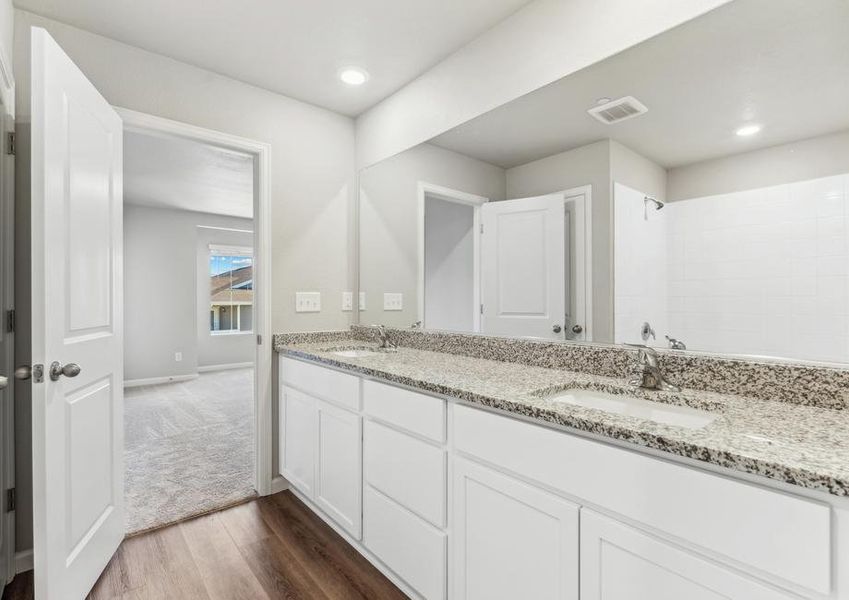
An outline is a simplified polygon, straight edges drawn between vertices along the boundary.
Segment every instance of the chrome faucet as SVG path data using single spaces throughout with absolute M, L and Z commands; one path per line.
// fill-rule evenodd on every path
M 385 325 L 380 324 L 378 325 L 372 325 L 372 327 L 376 329 L 378 337 L 380 341 L 380 349 L 392 349 L 397 348 L 396 344 L 390 341 L 388 331 L 387 333 Z
M 652 348 L 647 346 L 636 344 L 626 344 L 631 347 L 637 349 L 637 358 L 639 370 L 638 376 L 628 382 L 635 387 L 647 389 L 673 392 L 680 391 L 679 387 L 672 384 L 665 380 L 660 368 L 658 353 Z

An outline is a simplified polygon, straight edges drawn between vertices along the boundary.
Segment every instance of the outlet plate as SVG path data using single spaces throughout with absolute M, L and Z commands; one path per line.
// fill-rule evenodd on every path
M 384 311 L 399 311 L 403 310 L 403 293 L 384 293 L 383 298 L 383 307 Z
M 175 362 L 180 362 L 183 360 L 183 356 L 182 352 L 175 352 L 174 358 Z
M 300 313 L 309 312 L 321 312 L 321 296 L 320 292 L 296 292 L 296 312 Z
M 353 292 L 347 291 L 342 293 L 342 311 L 353 311 Z
M 366 294 L 364 291 L 360 291 L 362 292 L 359 292 L 359 298 L 358 307 L 360 311 L 365 311 L 366 309 Z

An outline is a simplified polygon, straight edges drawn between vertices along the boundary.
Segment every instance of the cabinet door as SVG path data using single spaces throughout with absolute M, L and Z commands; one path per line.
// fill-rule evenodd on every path
M 538 600 L 578 600 L 579 507 L 545 491 L 464 459 L 454 458 L 454 513 L 452 571 L 454 597 L 458 600 L 489 600 L 527 598 Z
M 316 434 L 315 399 L 292 388 L 281 386 L 281 395 L 280 430 L 282 437 L 280 448 L 280 455 L 281 474 L 295 487 L 307 496 L 313 498 L 314 491 Z
M 317 411 L 317 464 L 315 502 L 355 538 L 360 540 L 362 517 L 362 474 L 361 470 L 362 444 L 361 417 L 356 414 L 321 401 L 316 401 Z
M 584 508 L 581 512 L 581 600 L 735 600 L 788 600 L 799 597 L 776 589 L 746 577 L 612 519 L 602 516 Z

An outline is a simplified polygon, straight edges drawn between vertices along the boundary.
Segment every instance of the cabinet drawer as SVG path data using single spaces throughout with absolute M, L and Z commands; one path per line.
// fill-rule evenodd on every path
M 343 406 L 356 411 L 360 411 L 359 388 L 359 377 L 319 366 L 288 358 L 281 357 L 279 365 L 279 381 L 288 386 L 294 387 L 311 395 Z
M 596 505 L 771 575 L 824 594 L 831 589 L 831 514 L 827 505 L 699 470 L 467 406 L 455 405 L 453 416 L 454 445 L 457 449 Z
M 366 482 L 394 500 L 438 527 L 445 527 L 446 483 L 446 455 L 444 450 L 376 422 L 366 421 L 364 428 L 364 470 Z
M 443 599 L 446 594 L 446 535 L 417 517 L 370 487 L 365 485 L 364 500 L 363 538 L 366 547 L 385 564 L 423 597 L 428 600 Z
M 364 380 L 363 385 L 364 411 L 369 415 L 438 442 L 445 441 L 446 405 L 445 400 L 369 380 Z

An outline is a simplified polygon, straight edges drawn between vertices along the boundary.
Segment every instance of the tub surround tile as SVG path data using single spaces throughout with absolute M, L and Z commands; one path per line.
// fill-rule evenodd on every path
M 275 349 L 280 353 L 428 392 L 452 397 L 468 403 L 582 431 L 839 496 L 849 496 L 849 411 L 795 402 L 713 392 L 689 388 L 680 393 L 636 392 L 639 397 L 696 407 L 720 414 L 717 419 L 702 429 L 689 429 L 557 402 L 547 397 L 548 392 L 576 386 L 622 394 L 625 387 L 621 373 L 628 373 L 629 356 L 621 350 L 600 346 L 576 346 L 448 334 L 438 334 L 392 330 L 393 339 L 401 343 L 397 352 L 381 352 L 358 358 L 346 358 L 333 354 L 333 350 L 376 346 L 366 328 L 355 328 L 354 335 L 349 331 L 275 336 Z M 805 385 L 803 375 L 786 384 Z M 583 371 L 563 356 L 574 356 Z M 557 353 L 547 346 L 559 346 L 564 352 Z M 437 347 L 439 351 L 415 346 Z

